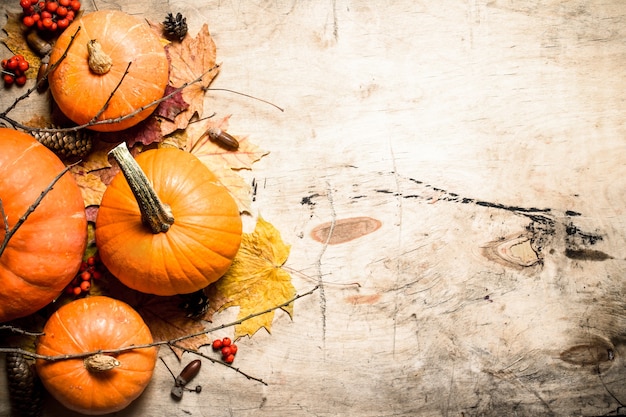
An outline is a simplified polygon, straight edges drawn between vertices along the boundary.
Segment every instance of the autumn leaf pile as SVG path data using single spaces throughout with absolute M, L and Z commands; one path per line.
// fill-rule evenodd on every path
M 209 139 L 207 131 L 213 128 L 228 130 L 230 116 L 217 116 L 204 110 L 204 103 L 208 88 L 220 69 L 216 62 L 216 46 L 209 32 L 208 25 L 204 24 L 196 36 L 186 35 L 181 42 L 163 42 L 170 64 L 170 79 L 165 94 L 172 96 L 161 102 L 151 116 L 133 128 L 111 134 L 91 132 L 94 142 L 91 152 L 70 170 L 82 191 L 91 231 L 104 190 L 119 170 L 107 153 L 121 140 L 125 140 L 134 155 L 149 149 L 165 147 L 174 147 L 187 151 L 199 158 L 219 179 L 235 199 L 243 216 L 251 213 L 251 187 L 240 174 L 242 170 L 251 170 L 254 163 L 269 153 L 250 141 L 247 136 L 236 136 L 240 147 L 235 151 L 226 149 Z M 126 301 L 138 310 L 150 328 L 156 340 L 172 340 L 182 336 L 203 332 L 203 322 L 212 320 L 213 315 L 230 307 L 239 307 L 239 318 L 283 304 L 292 299 L 295 293 L 290 276 L 282 267 L 289 255 L 289 246 L 285 244 L 274 226 L 260 217 L 253 233 L 244 233 L 241 247 L 229 271 L 219 280 L 204 290 L 209 299 L 210 309 L 200 317 L 189 318 L 181 307 L 181 296 L 165 297 L 143 294 L 127 288 L 110 275 L 92 287 L 91 294 L 104 294 Z M 14 53 L 20 53 L 30 58 L 35 72 L 39 65 L 39 58 L 31 52 L 26 44 L 16 15 L 9 15 L 3 42 Z M 235 337 L 251 336 L 263 327 L 270 332 L 274 311 L 244 321 L 235 327 Z M 183 349 L 196 349 L 211 342 L 205 334 L 196 338 L 186 339 L 176 344 Z M 48 127 L 57 116 L 54 111 L 49 115 L 38 115 L 25 124 L 34 127 Z M 91 256 L 97 251 L 92 234 L 86 256 Z M 163 38 L 162 24 L 149 23 L 153 30 Z M 282 307 L 290 316 L 293 312 L 293 305 Z

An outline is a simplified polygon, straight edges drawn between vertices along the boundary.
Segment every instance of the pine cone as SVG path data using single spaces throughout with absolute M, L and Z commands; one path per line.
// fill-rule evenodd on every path
M 82 158 L 91 150 L 92 144 L 92 139 L 85 131 L 61 132 L 42 132 L 34 131 L 32 134 L 37 140 L 51 150 L 62 159 L 78 158 Z
M 164 22 L 163 21 L 165 35 L 169 39 L 174 39 L 180 41 L 184 38 L 187 33 L 188 29 L 186 22 L 186 18 L 180 13 L 179 13 L 174 17 L 172 13 L 168 13 Z
M 31 366 L 22 354 L 18 353 L 8 353 L 6 356 L 6 367 L 8 378 L 8 384 L 11 407 L 11 416 L 16 417 L 39 417 L 42 413 L 42 396 L 43 390 L 40 382 Z

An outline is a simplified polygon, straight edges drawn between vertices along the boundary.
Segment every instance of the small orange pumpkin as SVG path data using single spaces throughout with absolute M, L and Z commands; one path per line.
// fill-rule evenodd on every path
M 84 358 L 55 361 L 37 360 L 36 365 L 37 372 L 43 384 L 51 395 L 67 408 L 87 415 L 97 415 L 115 412 L 125 408 L 143 392 L 152 377 L 157 357 L 157 347 L 130 350 L 114 355 L 95 355 Z M 64 354 L 73 354 L 116 349 L 124 347 L 152 344 L 153 340 L 150 332 L 140 315 L 127 304 L 112 298 L 101 296 L 95 296 L 76 300 L 58 309 L 50 318 L 43 329 L 44 335 L 38 339 L 37 354 L 52 356 Z
M 163 96 L 169 77 L 169 65 L 163 45 L 158 37 L 146 23 L 121 11 L 109 10 L 102 10 L 87 14 L 76 20 L 60 35 L 51 52 L 50 63 L 55 64 L 67 50 L 67 55 L 59 65 L 49 76 L 50 90 L 61 111 L 70 119 L 78 124 L 88 123 L 100 112 L 122 78 L 127 68 L 128 64 L 132 62 L 124 79 L 98 120 L 111 120 L 127 115 Z M 91 129 L 99 131 L 118 131 L 133 126 L 146 118 L 155 110 L 156 106 L 152 106 L 137 114 L 120 122 L 94 125 Z M 70 41 L 80 26 L 80 29 L 69 49 Z
M 96 241 L 102 262 L 122 283 L 138 291 L 159 295 L 169 295 L 190 293 L 206 287 L 221 277 L 231 264 L 241 244 L 242 224 L 237 205 L 225 187 L 221 185 L 213 173 L 199 160 L 188 152 L 172 148 L 147 151 L 139 154 L 135 162 L 123 143 L 111 152 L 125 172 L 117 174 L 104 193 L 96 221 Z M 144 210 L 144 197 L 139 198 L 139 205 L 133 191 L 137 186 L 141 195 L 153 190 L 163 211 L 167 212 L 164 219 L 158 220 L 155 209 Z M 145 183 L 136 186 L 136 178 L 144 175 Z M 145 223 L 152 223 L 152 228 Z
M 74 277 L 79 269 L 87 242 L 87 224 L 82 195 L 71 173 L 66 173 L 43 198 L 40 204 L 17 230 L 0 256 L 0 323 L 32 314 L 52 301 Z M 58 157 L 28 134 L 10 129 L 0 127 L 0 197 L 9 228 L 13 227 L 65 166 Z M 0 244 L 5 238 L 6 234 L 4 221 L 0 217 Z

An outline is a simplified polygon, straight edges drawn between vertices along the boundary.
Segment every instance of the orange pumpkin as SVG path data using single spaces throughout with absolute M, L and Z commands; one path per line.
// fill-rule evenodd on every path
M 66 173 L 43 198 L 40 204 L 17 230 L 0 255 L 0 323 L 32 314 L 52 301 L 74 277 L 79 269 L 86 245 L 87 235 L 87 224 L 82 195 L 71 173 Z M 28 134 L 5 128 L 0 128 L 0 197 L 9 228 L 13 227 L 65 166 L 58 157 Z M 6 232 L 4 223 L 0 217 L 0 243 L 5 240 Z
M 115 412 L 125 408 L 143 392 L 151 379 L 157 359 L 157 347 L 130 350 L 114 355 L 95 355 L 85 358 L 55 361 L 37 360 L 36 365 L 37 372 L 43 384 L 51 395 L 67 408 L 87 415 L 97 415 Z M 150 332 L 140 315 L 127 304 L 109 297 L 95 296 L 76 300 L 58 309 L 50 318 L 43 329 L 44 335 L 39 338 L 36 353 L 50 356 L 91 352 L 101 350 L 118 349 L 123 347 L 152 344 L 153 340 Z
M 138 155 L 136 169 L 125 166 L 135 162 L 126 147 L 118 147 L 112 152 L 129 178 L 131 184 L 135 184 L 134 175 L 143 173 L 148 181 L 140 187 L 139 193 L 147 192 L 150 184 L 162 204 L 171 215 L 172 219 L 156 226 L 155 231 L 146 225 L 146 221 L 154 220 L 155 214 L 142 213 L 143 205 L 138 203 L 126 177 L 120 172 L 112 181 L 105 192 L 96 218 L 96 241 L 102 262 L 122 283 L 141 292 L 162 295 L 191 293 L 207 286 L 221 277 L 231 265 L 241 243 L 242 224 L 237 205 L 224 186 L 220 185 L 214 174 L 198 159 L 187 152 L 171 148 L 147 151 Z M 115 153 L 121 149 L 125 151 L 121 154 Z
M 67 50 L 67 55 L 60 64 L 49 76 L 50 90 L 61 111 L 70 119 L 78 124 L 88 123 L 100 112 L 122 78 L 129 64 L 128 72 L 98 120 L 112 120 L 129 114 L 162 97 L 169 79 L 169 66 L 163 45 L 158 37 L 146 23 L 121 11 L 103 10 L 87 14 L 76 20 L 60 35 L 53 48 L 50 58 L 52 64 L 56 63 Z M 133 126 L 146 118 L 155 110 L 156 106 L 152 106 L 131 117 L 117 123 L 93 125 L 91 129 L 99 131 L 118 131 Z M 80 29 L 69 49 L 70 41 L 80 26 Z

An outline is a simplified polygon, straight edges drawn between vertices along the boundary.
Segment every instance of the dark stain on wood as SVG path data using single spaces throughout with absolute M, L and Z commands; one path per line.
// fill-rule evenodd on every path
M 374 232 L 380 228 L 382 224 L 379 220 L 369 217 L 355 217 L 337 220 L 336 222 L 329 222 L 316 226 L 311 232 L 311 237 L 315 240 L 321 243 L 327 243 L 332 245 L 344 243 Z
M 610 259 L 613 259 L 613 257 L 604 252 L 598 250 L 586 249 L 569 249 L 569 248 L 565 250 L 565 256 L 569 258 L 574 260 L 589 261 L 602 261 Z

